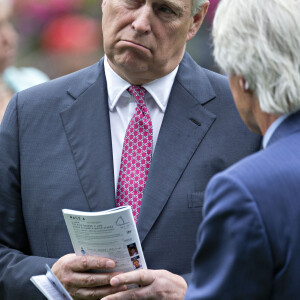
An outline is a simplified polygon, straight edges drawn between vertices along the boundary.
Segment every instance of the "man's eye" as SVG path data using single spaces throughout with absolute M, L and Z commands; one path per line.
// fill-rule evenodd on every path
M 166 6 L 162 6 L 158 9 L 163 13 L 168 14 L 173 14 L 174 13 L 173 10 Z

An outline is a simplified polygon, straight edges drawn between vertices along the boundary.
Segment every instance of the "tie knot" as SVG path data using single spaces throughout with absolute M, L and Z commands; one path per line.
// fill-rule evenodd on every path
M 133 97 L 137 103 L 138 105 L 143 106 L 145 105 L 144 98 L 146 90 L 141 86 L 130 86 L 127 90 Z

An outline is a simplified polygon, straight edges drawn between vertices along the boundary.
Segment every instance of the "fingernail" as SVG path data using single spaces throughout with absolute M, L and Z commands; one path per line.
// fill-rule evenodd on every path
M 110 260 L 106 262 L 106 266 L 107 268 L 111 268 L 115 267 L 115 263 L 112 261 Z
M 112 286 L 113 285 L 114 286 L 119 284 L 119 279 L 117 278 L 112 278 L 110 282 Z

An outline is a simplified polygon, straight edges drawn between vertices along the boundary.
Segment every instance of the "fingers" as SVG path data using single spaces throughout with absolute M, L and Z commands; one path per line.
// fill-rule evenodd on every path
M 103 297 L 117 293 L 122 291 L 126 291 L 128 287 L 124 286 L 116 287 L 114 288 L 110 286 L 102 286 L 104 287 L 92 288 L 85 288 L 73 289 L 69 291 L 70 294 L 74 300 L 84 300 L 82 299 L 90 300 L 94 300 L 103 299 Z
M 77 256 L 74 254 L 67 254 L 59 259 L 54 265 L 52 268 L 53 272 L 57 271 L 57 267 L 62 268 L 66 271 L 80 272 L 84 272 L 90 270 L 109 270 L 115 267 L 115 262 L 110 259 L 96 256 Z
M 109 270 L 115 267 L 115 262 L 110 259 L 100 257 L 96 256 L 75 256 L 74 260 L 72 263 L 72 270 L 76 272 L 82 272 L 90 270 Z
M 152 295 L 150 286 L 148 287 L 147 285 L 147 287 L 131 289 L 132 290 L 118 292 L 118 293 L 111 294 L 101 299 L 104 300 L 123 300 L 142 299 L 161 299 L 159 298 L 153 298 Z
M 69 254 L 62 257 L 53 265 L 52 270 L 70 294 L 75 300 L 84 299 L 97 299 L 113 293 L 126 290 L 126 287 L 122 285 L 115 287 L 110 286 L 110 281 L 112 277 L 118 275 L 120 272 L 106 272 L 115 267 L 115 262 L 109 259 L 95 256 L 77 256 L 74 254 Z
M 64 280 L 64 285 L 69 286 L 75 286 L 78 288 L 90 288 L 95 287 L 106 286 L 110 285 L 110 282 L 111 278 L 119 274 L 119 272 L 113 272 L 111 273 L 74 273 Z
M 111 286 L 118 286 L 126 284 L 137 284 L 141 286 L 146 286 L 152 284 L 152 283 L 155 279 L 155 273 L 151 270 L 139 269 L 141 270 L 136 270 L 131 272 L 125 273 L 120 274 L 112 278 L 110 281 Z
M 116 276 L 111 279 L 111 285 L 115 287 L 124 284 L 130 284 L 135 283 L 140 285 L 140 287 L 126 291 L 107 296 L 103 300 L 130 300 L 134 299 L 163 300 L 180 300 L 184 299 L 185 294 L 187 287 L 187 285 L 185 281 L 182 277 L 172 273 L 165 270 L 139 270 L 131 272 L 122 274 Z
M 127 290 L 127 287 L 123 285 L 117 287 L 113 287 L 109 285 L 109 281 L 111 277 L 118 273 L 114 273 L 112 274 L 80 274 L 77 278 L 73 277 L 71 283 L 70 281 L 68 285 L 65 281 L 66 287 L 70 294 L 75 300 L 80 299 L 89 299 L 89 300 L 102 298 L 102 297 L 122 291 Z

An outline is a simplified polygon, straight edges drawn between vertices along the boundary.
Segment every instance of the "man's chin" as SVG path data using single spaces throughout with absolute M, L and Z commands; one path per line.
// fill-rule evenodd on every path
M 130 55 L 118 54 L 120 55 L 115 55 L 111 58 L 107 55 L 110 65 L 115 72 L 122 78 L 128 82 L 135 85 L 141 85 L 151 81 L 161 76 L 157 76 L 157 72 L 153 73 L 154 65 L 153 60 L 146 59 L 136 55 Z
M 148 71 L 151 63 L 146 59 L 139 56 L 129 55 L 123 56 L 125 55 L 121 55 L 114 58 L 114 64 L 118 69 L 127 71 L 131 73 L 132 72 L 137 72 L 141 73 L 146 72 Z

